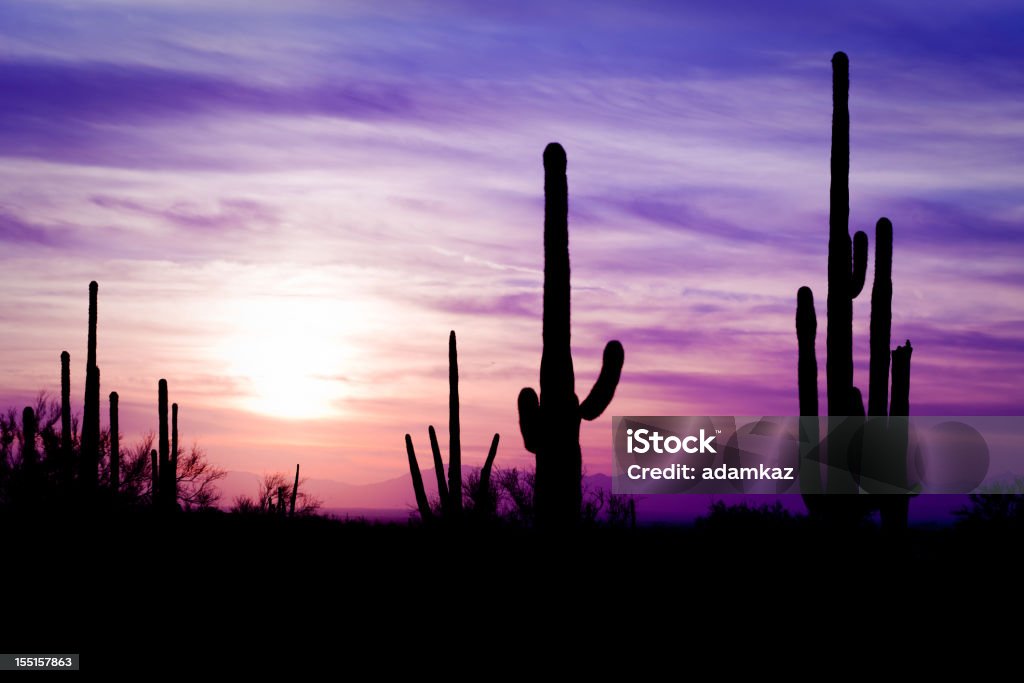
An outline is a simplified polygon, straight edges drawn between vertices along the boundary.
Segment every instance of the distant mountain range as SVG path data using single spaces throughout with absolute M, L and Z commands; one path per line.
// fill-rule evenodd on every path
M 305 482 L 305 490 L 322 501 L 324 511 L 338 517 L 350 516 L 382 521 L 401 521 L 414 514 L 415 503 L 410 474 L 370 484 L 354 484 L 324 479 L 310 479 Z M 668 524 L 691 523 L 706 512 L 713 501 L 722 500 L 729 504 L 745 503 L 752 505 L 772 504 L 777 500 L 794 514 L 805 514 L 805 508 L 799 495 L 734 495 L 654 495 L 638 496 L 637 511 L 638 521 L 644 524 Z M 911 520 L 918 523 L 938 522 L 943 523 L 954 520 L 952 511 L 967 503 L 967 496 L 948 496 L 926 495 L 915 498 L 911 505 Z M 227 509 L 238 495 L 255 496 L 261 476 L 251 472 L 229 471 L 226 477 L 218 483 L 222 495 L 220 504 Z M 584 476 L 584 487 L 591 491 L 599 489 L 611 490 L 611 477 L 604 474 Z M 428 497 L 437 496 L 436 476 L 433 469 L 421 471 Z

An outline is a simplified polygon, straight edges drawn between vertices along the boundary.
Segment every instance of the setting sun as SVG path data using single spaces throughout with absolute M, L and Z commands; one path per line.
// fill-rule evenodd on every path
M 339 413 L 339 404 L 344 395 L 343 371 L 345 356 L 337 327 L 346 319 L 338 303 L 310 298 L 272 298 L 244 301 L 233 307 L 237 313 L 235 329 L 239 330 L 220 350 L 219 355 L 225 363 L 225 373 L 238 384 L 241 394 L 236 399 L 240 407 L 253 412 L 284 419 L 313 419 L 330 417 Z

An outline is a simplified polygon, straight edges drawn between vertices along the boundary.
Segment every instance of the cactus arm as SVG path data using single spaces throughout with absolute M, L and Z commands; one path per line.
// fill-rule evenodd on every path
M 851 299 L 855 299 L 861 292 L 865 284 L 867 265 L 868 243 L 868 236 L 862 231 L 857 231 L 854 236 L 853 241 L 853 270 L 851 274 L 850 291 L 850 295 Z
M 450 497 L 448 488 L 445 478 L 445 471 L 435 429 L 431 424 L 428 428 L 429 439 L 432 451 L 437 480 L 439 496 L 443 512 L 448 510 Z
M 479 486 L 481 492 L 485 492 L 489 489 L 489 485 L 494 461 L 496 457 L 499 441 L 499 434 L 495 433 L 491 443 L 487 458 L 483 467 L 481 470 Z
M 540 436 L 540 414 L 539 399 L 536 392 L 531 388 L 523 388 L 518 397 L 519 424 L 525 447 L 527 451 L 536 454 L 538 449 L 538 440 Z
M 621 343 L 617 341 L 611 341 L 605 347 L 601 372 L 590 393 L 580 405 L 580 414 L 583 419 L 590 421 L 600 416 L 608 406 L 613 398 L 619 381 L 624 360 L 624 350 Z
M 418 509 L 422 520 L 426 522 L 432 517 L 421 474 L 416 457 L 412 440 L 410 435 L 406 433 L 405 440 L 409 465 Z

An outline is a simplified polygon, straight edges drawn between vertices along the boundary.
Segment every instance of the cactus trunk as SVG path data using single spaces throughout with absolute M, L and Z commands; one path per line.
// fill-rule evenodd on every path
M 159 507 L 163 509 L 169 508 L 174 504 L 174 500 L 170 496 L 170 487 L 168 483 L 168 474 L 170 470 L 170 454 L 168 412 L 168 387 L 166 379 L 160 379 L 158 385 L 158 402 L 159 436 L 158 446 L 159 450 L 159 480 L 158 499 Z
M 451 330 L 449 340 L 449 453 L 448 484 L 449 504 L 452 514 L 457 517 L 462 511 L 461 433 L 460 428 L 459 379 L 457 349 L 455 332 Z
M 178 429 L 178 403 L 173 403 L 171 409 L 171 446 L 170 469 L 168 477 L 168 483 L 170 492 L 171 500 L 176 502 L 177 498 L 177 471 L 179 450 Z
M 158 451 L 154 448 L 151 452 L 151 500 L 155 508 L 159 505 L 159 482 L 160 484 L 159 474 Z
M 100 420 L 100 388 L 99 371 L 97 365 L 97 312 L 98 284 L 94 280 L 89 286 L 88 338 L 86 370 L 86 380 L 83 415 L 79 479 L 84 489 L 91 492 L 96 486 L 98 473 Z
M 119 491 L 120 477 L 119 431 L 119 397 L 117 392 L 111 392 L 109 396 L 110 416 L 110 489 L 115 494 Z
M 23 411 L 22 420 L 22 437 L 23 437 L 21 454 L 22 462 L 22 467 L 25 472 L 29 472 L 33 471 L 38 461 L 38 455 L 36 447 L 37 429 L 36 416 L 32 407 L 25 407 Z
M 65 484 L 69 484 L 73 478 L 73 441 L 70 396 L 70 354 L 64 350 L 61 354 L 61 458 L 60 466 L 61 477 Z
M 545 182 L 544 261 L 544 283 L 542 337 L 543 345 L 540 374 L 540 396 L 530 388 L 521 390 L 519 397 L 520 426 L 526 448 L 536 454 L 535 507 L 537 525 L 551 528 L 562 528 L 575 525 L 579 518 L 581 504 L 582 456 L 579 443 L 580 423 L 582 419 L 593 420 L 603 412 L 612 398 L 621 373 L 623 350 L 618 341 L 609 342 L 604 351 L 604 364 L 598 379 L 588 398 L 581 404 L 576 394 L 570 335 L 570 264 L 568 246 L 568 198 L 565 150 L 553 142 L 544 151 Z
M 294 518 L 296 509 L 297 493 L 299 485 L 299 463 L 296 466 L 296 472 L 294 482 L 291 493 L 289 516 Z

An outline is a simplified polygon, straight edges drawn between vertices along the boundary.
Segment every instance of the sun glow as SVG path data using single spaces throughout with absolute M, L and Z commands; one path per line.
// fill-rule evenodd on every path
M 345 346 L 341 338 L 344 320 L 352 318 L 334 302 L 296 297 L 243 302 L 232 308 L 237 325 L 219 354 L 226 363 L 225 372 L 240 386 L 239 405 L 246 410 L 283 419 L 319 419 L 338 415 L 345 392 Z

